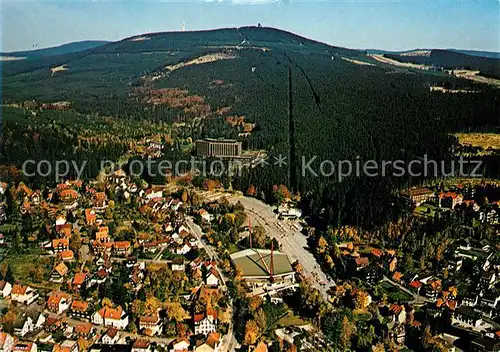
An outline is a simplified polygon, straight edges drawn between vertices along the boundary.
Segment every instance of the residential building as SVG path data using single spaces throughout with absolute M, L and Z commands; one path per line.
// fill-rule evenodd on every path
M 4 298 L 8 297 L 11 293 L 12 289 L 12 285 L 8 282 L 3 280 L 0 280 L 0 298 Z
M 38 297 L 39 296 L 38 292 L 31 288 L 31 287 L 19 284 L 14 284 L 11 291 L 11 300 L 14 302 L 20 303 L 22 304 L 29 305 L 35 301 Z
M 90 321 L 92 318 L 94 308 L 92 304 L 91 303 L 79 300 L 74 300 L 71 304 L 70 308 L 69 313 L 73 318 Z
M 216 332 L 211 332 L 213 333 L 210 333 L 205 341 L 202 340 L 198 342 L 196 348 L 193 350 L 196 352 L 218 352 L 221 340 L 221 338 L 220 334 Z
M 169 350 L 171 352 L 186 352 L 189 350 L 191 345 L 188 339 L 184 338 L 176 338 L 171 344 L 171 346 Z
M 482 323 L 481 314 L 475 312 L 472 308 L 463 306 L 458 308 L 453 312 L 452 317 L 452 325 L 464 326 L 465 327 L 475 328 L 479 327 Z
M 139 330 L 144 332 L 144 333 L 149 336 L 161 334 L 162 322 L 158 314 L 154 314 L 156 315 L 148 316 L 141 316 L 139 319 Z
M 0 352 L 11 352 L 14 346 L 15 342 L 16 339 L 11 335 L 5 332 L 0 331 Z
M 14 352 L 37 352 L 37 345 L 35 342 L 25 341 L 18 341 L 14 346 L 12 350 Z
M 50 275 L 50 276 L 49 280 L 53 282 L 60 283 L 62 283 L 69 270 L 67 266 L 62 262 L 55 266 Z
M 206 312 L 195 314 L 193 318 L 194 320 L 194 332 L 196 335 L 200 334 L 207 335 L 212 332 L 215 332 L 217 328 L 217 312 L 212 309 L 207 309 Z
M 126 312 L 121 308 L 123 307 L 119 306 L 115 308 L 108 307 L 104 307 L 98 311 L 93 314 L 92 318 L 92 322 L 97 325 L 102 325 L 119 329 L 125 329 L 129 322 L 129 318 Z
M 131 352 L 146 352 L 150 351 L 150 344 L 149 340 L 143 339 L 138 339 L 133 343 L 132 347 Z
M 430 190 L 427 188 L 415 188 L 411 189 L 401 193 L 401 194 L 408 204 L 413 205 L 417 207 L 429 200 L 434 196 L 434 192 Z
M 102 335 L 101 341 L 103 344 L 112 345 L 116 344 L 118 342 L 119 338 L 119 334 L 118 330 L 114 328 L 109 328 L 103 336 Z
M 47 303 L 47 309 L 51 312 L 58 314 L 60 314 L 64 312 L 69 309 L 72 299 L 70 295 L 66 293 L 59 291 L 60 292 L 55 292 L 51 294 L 48 298 Z

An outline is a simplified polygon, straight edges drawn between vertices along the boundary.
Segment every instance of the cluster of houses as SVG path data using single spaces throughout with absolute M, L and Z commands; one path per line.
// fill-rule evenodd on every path
M 499 189 L 496 185 L 484 185 L 476 186 L 470 185 L 466 186 L 462 185 L 458 185 L 451 190 L 445 191 L 436 191 L 429 188 L 422 187 L 418 188 L 412 188 L 405 191 L 401 192 L 401 196 L 405 199 L 408 204 L 413 206 L 418 207 L 424 204 L 430 204 L 444 210 L 467 209 L 474 213 L 479 221 L 492 225 L 496 225 L 500 224 L 500 200 L 489 201 L 487 195 L 492 194 L 496 199 Z M 476 195 L 479 193 L 486 195 L 480 202 L 476 201 Z
M 444 268 L 449 273 L 445 281 L 440 273 L 433 276 L 398 272 L 398 259 L 396 251 L 357 246 L 350 242 L 339 243 L 340 255 L 345 266 L 347 278 L 355 276 L 372 285 L 376 285 L 383 281 L 406 294 L 407 300 L 402 302 L 411 302 L 427 306 L 435 317 L 448 316 L 450 320 L 450 326 L 455 335 L 448 332 L 440 338 L 439 343 L 448 347 L 453 351 L 453 341 L 459 339 L 470 340 L 469 346 L 474 345 L 477 351 L 500 351 L 500 275 L 500 267 L 493 258 L 495 251 L 486 241 L 476 241 L 469 239 L 464 239 L 456 243 L 445 255 Z M 385 336 L 392 336 L 394 342 L 402 346 L 409 331 L 422 333 L 422 325 L 418 320 L 407 321 L 408 312 L 413 317 L 413 309 L 408 303 L 388 305 L 379 301 L 380 321 L 384 322 L 383 326 L 377 325 L 384 332 Z M 466 278 L 469 289 L 459 294 L 457 287 L 451 285 L 455 280 L 455 276 Z M 472 275 L 462 270 L 472 270 Z M 479 345 L 490 346 L 477 349 Z
M 109 176 L 105 184 L 106 191 L 98 191 L 90 185 L 85 185 L 80 181 L 69 181 L 59 184 L 52 190 L 41 192 L 32 190 L 22 183 L 16 187 L 14 197 L 21 200 L 23 214 L 45 214 L 54 224 L 46 229 L 51 239 L 40 244 L 53 258 L 54 265 L 45 281 L 49 285 L 58 288 L 48 292 L 17 282 L 0 281 L 0 298 L 16 305 L 17 320 L 11 332 L 0 332 L 0 352 L 42 350 L 76 352 L 83 348 L 80 340 L 84 339 L 88 350 L 104 350 L 110 345 L 126 346 L 131 351 L 153 351 L 153 344 L 160 343 L 169 351 L 189 351 L 210 352 L 219 350 L 222 340 L 219 330 L 219 308 L 209 304 L 196 304 L 200 302 L 212 302 L 210 296 L 222 297 L 224 281 L 216 262 L 208 260 L 196 238 L 191 232 L 184 219 L 185 204 L 178 199 L 165 195 L 161 188 L 138 187 L 120 169 Z M 100 302 L 94 295 L 82 295 L 88 290 L 103 287 L 106 282 L 113 282 L 118 271 L 127 270 L 127 284 L 135 297 L 146 283 L 148 262 L 167 266 L 171 271 L 186 276 L 193 288 L 183 296 L 182 303 L 189 315 L 184 321 L 190 328 L 185 335 L 172 339 L 166 336 L 166 327 L 170 322 L 166 311 L 159 309 L 157 313 L 132 318 L 130 302 L 123 306 Z M 113 207 L 117 199 L 132 203 L 140 213 L 152 219 L 156 232 L 151 235 L 140 233 L 132 238 L 117 240 L 107 214 Z M 77 250 L 72 241 L 75 233 L 81 234 L 82 243 Z M 203 208 L 199 213 L 203 220 L 209 222 L 214 218 Z M 130 332 L 130 325 L 137 327 L 137 332 Z M 114 194 L 113 200 L 109 200 L 109 194 Z M 7 189 L 7 185 L 2 185 L 2 189 Z

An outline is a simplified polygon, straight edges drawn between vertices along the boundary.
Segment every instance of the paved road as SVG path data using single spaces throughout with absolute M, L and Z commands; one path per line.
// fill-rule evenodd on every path
M 322 271 L 313 254 L 310 250 L 307 243 L 307 237 L 298 230 L 292 227 L 285 221 L 278 220 L 273 207 L 253 198 L 241 196 L 235 196 L 229 199 L 232 203 L 240 201 L 245 208 L 247 215 L 251 218 L 253 226 L 259 225 L 264 227 L 268 235 L 278 240 L 282 247 L 281 251 L 287 255 L 292 262 L 298 260 L 302 267 L 304 274 L 312 279 L 313 286 L 318 289 L 326 300 L 328 300 L 327 290 L 334 285 L 333 281 L 328 281 L 327 275 Z M 324 282 L 324 285 L 319 284 Z
M 192 217 L 186 217 L 186 223 L 192 234 L 194 234 L 198 241 L 200 245 L 204 248 L 211 260 L 215 260 L 216 262 L 220 263 L 221 261 L 217 253 L 213 248 L 213 247 L 206 243 L 202 237 L 203 236 L 203 232 L 200 226 L 194 223 Z M 221 344 L 219 347 L 219 352 L 234 351 L 235 347 L 237 346 L 237 342 L 234 336 L 233 331 L 233 326 L 234 316 L 230 321 L 228 329 L 228 333 L 224 336 Z M 220 270 L 219 266 L 217 266 L 216 269 L 219 274 L 221 278 L 222 283 L 221 290 L 228 292 L 227 291 L 226 283 L 228 281 Z M 232 298 L 231 298 L 229 306 L 234 315 L 234 312 Z

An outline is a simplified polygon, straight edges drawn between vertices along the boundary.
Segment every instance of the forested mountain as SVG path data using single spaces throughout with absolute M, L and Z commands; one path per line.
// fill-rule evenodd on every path
M 498 91 L 491 87 L 456 78 L 444 73 L 400 68 L 377 62 L 360 51 L 330 46 L 272 28 L 245 27 L 206 31 L 144 34 L 81 52 L 34 60 L 3 63 L 3 104 L 18 104 L 24 101 L 51 102 L 68 101 L 73 114 L 106 116 L 133 123 L 182 124 L 183 128 L 175 138 L 229 137 L 242 139 L 246 148 L 267 150 L 271 158 L 280 154 L 287 156 L 287 167 L 270 166 L 245 170 L 242 176 L 222 181 L 246 192 L 251 184 L 259 196 L 271 197 L 274 185 L 285 184 L 293 191 L 301 193 L 303 207 L 322 224 L 355 224 L 363 228 L 388 220 L 396 206 L 392 198 L 393 190 L 423 181 L 407 177 L 349 177 L 340 182 L 335 176 L 317 177 L 302 170 L 303 160 L 315 159 L 311 166 L 317 171 L 323 160 L 404 160 L 409 161 L 427 154 L 429 159 L 448 160 L 452 158 L 452 147 L 456 141 L 449 133 L 459 131 L 496 131 L 499 121 Z M 3 163 L 18 165 L 29 155 L 41 156 L 57 152 L 58 148 L 48 148 L 34 139 L 27 151 L 20 147 L 31 134 L 4 133 Z M 37 119 L 17 114 L 16 124 L 10 123 L 12 111 L 4 110 L 4 131 L 37 129 Z M 470 90 L 475 94 L 449 94 L 431 91 L 429 87 L 445 85 Z M 99 148 L 96 155 L 115 157 L 124 146 L 114 140 L 109 153 Z M 243 129 L 233 124 L 237 119 L 256 126 L 249 136 L 238 136 Z M 164 158 L 183 157 L 176 141 L 169 141 L 171 148 Z M 71 130 L 65 143 L 70 145 L 78 140 L 80 130 Z M 44 129 L 52 129 L 51 116 L 44 116 Z M 82 151 L 75 147 L 75 153 L 93 153 L 94 145 Z M 72 119 L 64 117 L 64 125 Z
M 500 52 L 474 50 L 456 49 L 451 48 L 443 50 L 448 51 L 464 54 L 471 56 L 500 59 Z M 366 49 L 367 54 L 390 54 L 397 55 L 406 54 L 425 51 L 430 51 L 433 49 L 415 49 L 399 51 L 386 50 L 376 49 Z
M 478 70 L 482 75 L 491 77 L 500 78 L 500 58 L 484 57 L 474 56 L 455 51 L 435 49 L 430 51 L 430 55 L 412 55 L 408 53 L 404 55 L 390 54 L 384 54 L 388 57 L 398 61 L 429 65 L 451 70 L 459 69 Z
M 109 43 L 106 41 L 92 41 L 87 41 L 72 42 L 53 47 L 39 49 L 20 51 L 10 52 L 6 52 L 0 53 L 0 56 L 6 56 L 11 57 L 22 58 L 27 60 L 36 59 L 58 55 L 67 54 L 94 48 Z

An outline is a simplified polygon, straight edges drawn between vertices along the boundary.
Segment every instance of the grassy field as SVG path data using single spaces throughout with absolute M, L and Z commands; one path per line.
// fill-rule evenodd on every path
M 401 303 L 403 302 L 407 302 L 411 300 L 411 296 L 401 290 L 397 287 L 393 286 L 391 283 L 387 282 L 382 282 L 376 286 L 376 288 L 380 294 L 386 294 L 390 302 L 397 302 Z
M 428 217 L 432 218 L 438 210 L 438 208 L 432 205 L 428 204 L 424 204 L 415 208 L 414 213 L 421 216 Z
M 52 258 L 48 256 L 42 256 L 35 254 L 26 254 L 22 255 L 10 255 L 4 258 L 4 262 L 8 264 L 12 269 L 13 274 L 15 281 L 30 285 L 37 288 L 43 288 L 52 289 L 57 287 L 56 284 L 46 281 L 48 278 L 52 269 L 51 266 Z M 42 267 L 42 273 L 43 283 L 34 283 L 32 278 L 30 275 L 30 271 L 35 267 Z
M 282 318 L 278 321 L 278 326 L 284 327 L 289 326 L 299 326 L 308 324 L 308 322 L 290 313 L 289 315 Z

